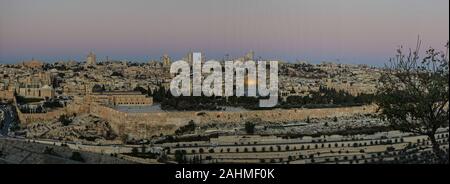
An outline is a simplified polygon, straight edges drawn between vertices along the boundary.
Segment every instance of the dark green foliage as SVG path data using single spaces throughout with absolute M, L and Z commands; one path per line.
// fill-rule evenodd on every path
M 49 147 L 45 147 L 44 151 L 42 152 L 45 154 L 54 154 L 53 148 Z
M 186 153 L 183 149 L 183 151 L 181 150 L 176 150 L 175 153 L 175 161 L 179 163 L 180 164 L 187 163 L 186 157 Z
M 124 77 L 122 73 L 114 71 L 111 75 L 111 76 Z
M 62 125 L 67 126 L 72 123 L 72 118 L 67 115 L 64 114 L 60 116 L 58 120 L 59 120 L 59 123 L 60 121 Z
M 190 133 L 194 132 L 196 127 L 197 127 L 194 121 L 191 120 L 187 125 L 181 127 L 174 132 L 178 135 L 180 135 L 186 133 Z
M 319 91 L 315 92 L 311 92 L 311 96 L 289 96 L 286 101 L 279 105 L 280 107 L 285 108 L 289 108 L 293 107 L 294 108 L 307 107 L 311 108 L 318 107 L 324 107 L 351 106 L 358 105 L 371 104 L 374 100 L 375 96 L 371 94 L 359 94 L 355 96 L 351 95 L 351 94 L 344 91 L 337 91 L 333 89 L 320 86 Z
M 59 103 L 61 102 L 55 101 L 47 101 L 43 103 L 43 105 L 45 108 L 49 108 L 51 109 L 56 108 L 60 108 L 64 107 L 63 104 Z
M 246 122 L 245 125 L 245 130 L 247 134 L 254 134 L 255 130 L 255 123 L 251 122 Z
M 132 149 L 132 153 L 134 154 L 138 154 L 139 151 L 138 148 L 134 147 Z
M 148 92 L 145 88 L 138 86 L 136 87 L 135 87 L 133 91 L 137 91 L 142 93 L 143 94 L 148 94 Z
M 305 121 L 306 123 L 310 124 L 311 122 L 309 115 Z
M 92 92 L 104 92 L 105 91 L 105 87 L 102 85 L 95 84 L 92 89 Z
M 16 100 L 18 104 L 22 104 L 33 103 L 40 102 L 44 99 L 38 98 L 29 98 L 28 96 L 28 98 L 20 96 L 16 96 Z
M 239 97 L 235 96 L 227 97 L 219 97 L 213 96 L 209 97 L 205 96 L 183 96 L 175 97 L 161 84 L 156 84 L 160 87 L 153 91 L 149 89 L 137 88 L 135 90 L 140 91 L 148 95 L 153 97 L 154 101 L 161 103 L 161 108 L 165 110 L 223 110 L 224 107 L 239 107 L 256 110 L 260 109 L 259 104 L 260 100 L 268 97 L 251 97 L 245 96 Z M 311 92 L 311 96 L 289 96 L 285 103 L 279 98 L 279 104 L 272 108 L 324 108 L 328 107 L 351 106 L 363 105 L 372 103 L 375 97 L 373 94 L 359 94 L 355 96 L 343 91 L 338 91 L 321 86 L 317 92 Z
M 83 158 L 79 152 L 72 152 L 72 154 L 70 158 L 72 160 L 80 162 L 85 162 L 84 158 Z

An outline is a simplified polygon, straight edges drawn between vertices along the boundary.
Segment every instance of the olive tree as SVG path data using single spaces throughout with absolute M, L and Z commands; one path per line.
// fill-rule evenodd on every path
M 421 42 L 419 38 L 415 50 L 409 49 L 409 53 L 405 54 L 402 47 L 399 48 L 395 57 L 391 58 L 389 63 L 387 63 L 380 79 L 380 84 L 377 95 L 377 104 L 379 107 L 379 111 L 383 119 L 390 123 L 393 128 L 401 131 L 414 133 L 428 136 L 432 144 L 434 153 L 441 159 L 443 159 L 443 155 L 435 136 L 438 129 L 442 127 L 448 127 L 449 123 L 448 105 L 449 103 L 449 67 L 448 52 L 449 50 L 448 41 L 445 47 L 445 51 L 438 51 L 432 48 L 426 50 L 424 57 L 420 57 L 420 50 Z

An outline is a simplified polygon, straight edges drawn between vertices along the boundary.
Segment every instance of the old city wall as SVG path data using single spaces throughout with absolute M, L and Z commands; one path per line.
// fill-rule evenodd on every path
M 153 135 L 166 134 L 171 134 L 179 127 L 186 124 L 191 120 L 199 124 L 210 123 L 239 123 L 248 120 L 262 119 L 260 120 L 271 122 L 304 120 L 309 117 L 312 118 L 337 117 L 350 116 L 356 114 L 370 113 L 375 112 L 376 106 L 347 107 L 343 108 L 309 109 L 296 109 L 284 110 L 280 109 L 272 110 L 245 111 L 237 112 L 197 112 L 193 111 L 177 112 L 160 112 L 138 113 L 127 113 L 118 111 L 114 109 L 96 104 L 91 104 L 90 109 L 90 114 L 100 117 L 109 121 L 113 130 L 120 134 L 126 134 L 132 137 L 139 138 L 149 137 Z
M 52 121 L 59 118 L 60 116 L 65 115 L 80 114 L 89 112 L 88 109 L 89 109 L 88 105 L 74 104 L 70 104 L 65 107 L 56 109 L 45 113 L 22 113 L 17 107 L 16 111 L 17 110 L 18 117 L 21 123 L 22 124 L 26 125 L 35 122 L 43 122 Z
M 106 120 L 109 122 L 113 130 L 120 134 L 126 134 L 132 137 L 138 138 L 149 137 L 153 135 L 166 134 L 171 134 L 179 127 L 186 124 L 191 120 L 198 122 L 200 122 L 200 118 L 195 116 L 196 112 L 160 112 L 138 113 L 127 113 L 116 110 L 111 108 L 96 104 L 92 103 L 90 107 L 90 114 L 97 116 Z
M 264 110 L 230 112 L 224 111 L 209 111 L 201 112 L 193 111 L 171 112 L 126 113 L 93 102 L 91 103 L 74 103 L 62 108 L 56 109 L 46 113 L 33 113 L 35 114 L 22 113 L 17 109 L 20 122 L 25 125 L 34 122 L 41 122 L 52 121 L 59 118 L 62 115 L 80 114 L 87 113 L 104 119 L 110 122 L 111 128 L 119 134 L 125 134 L 135 138 L 143 138 L 150 137 L 154 135 L 165 134 L 172 134 L 181 126 L 186 125 L 189 121 L 193 121 L 198 124 L 213 123 L 239 123 L 259 119 L 268 122 L 277 122 L 284 121 L 284 122 L 305 120 L 307 117 L 314 118 L 335 117 L 350 116 L 356 114 L 372 113 L 376 110 L 375 106 L 346 107 L 340 108 L 306 109 L 287 109 Z

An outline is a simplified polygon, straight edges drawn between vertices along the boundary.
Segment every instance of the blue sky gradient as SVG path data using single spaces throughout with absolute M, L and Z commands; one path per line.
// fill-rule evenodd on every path
M 203 51 L 209 59 L 221 59 L 227 54 L 238 57 L 253 49 L 258 56 L 268 59 L 280 59 L 288 61 L 303 60 L 317 63 L 323 61 L 339 61 L 343 63 L 360 63 L 378 65 L 387 61 L 399 45 L 410 47 L 414 46 L 418 35 L 422 37 L 424 47 L 443 48 L 449 37 L 449 0 L 276 0 L 92 0 L 63 1 L 58 0 L 0 0 L 0 62 L 14 63 L 33 58 L 50 62 L 60 60 L 82 60 L 91 49 L 97 54 L 99 59 L 109 58 L 122 60 L 145 61 L 152 59 L 159 59 L 165 52 L 177 60 L 190 51 Z

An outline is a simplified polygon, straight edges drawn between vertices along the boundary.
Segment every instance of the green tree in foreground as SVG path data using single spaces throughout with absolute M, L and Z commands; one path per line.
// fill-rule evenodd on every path
M 392 127 L 401 131 L 414 133 L 428 136 L 432 144 L 434 152 L 440 160 L 446 162 L 444 153 L 440 148 L 435 136 L 438 128 L 444 127 L 448 127 L 449 123 L 448 105 L 449 101 L 449 64 L 448 55 L 449 47 L 447 42 L 446 51 L 437 51 L 431 48 L 426 51 L 425 56 L 422 60 L 419 56 L 421 42 L 418 40 L 415 51 L 409 50 L 409 54 L 404 54 L 402 48 L 397 50 L 397 55 L 391 59 L 380 79 L 380 85 L 378 91 L 377 105 L 379 106 L 382 117 L 389 122 Z

